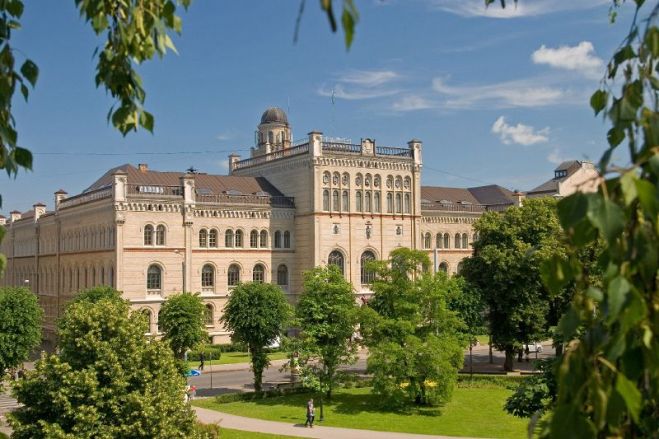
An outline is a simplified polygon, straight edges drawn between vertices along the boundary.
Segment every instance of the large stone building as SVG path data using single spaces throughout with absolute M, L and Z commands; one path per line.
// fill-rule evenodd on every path
M 45 312 L 45 335 L 52 340 L 57 317 L 76 291 L 98 285 L 110 285 L 122 291 L 135 307 L 150 314 L 150 333 L 157 333 L 158 308 L 167 297 L 179 291 L 200 292 L 207 307 L 208 331 L 217 343 L 228 341 L 228 335 L 217 320 L 233 286 L 242 281 L 274 282 L 282 287 L 293 303 L 301 289 L 303 271 L 318 265 L 337 264 L 352 284 L 357 296 L 368 296 L 371 273 L 364 269 L 365 260 L 387 257 L 394 248 L 405 247 L 428 250 L 437 270 L 456 272 L 462 259 L 471 254 L 472 224 L 484 211 L 504 209 L 520 202 L 520 195 L 494 185 L 465 189 L 421 186 L 422 142 L 412 139 L 406 147 L 381 146 L 366 138 L 357 143 L 323 137 L 321 132 L 311 132 L 305 139 L 293 142 L 287 116 L 281 109 L 271 108 L 263 114 L 251 156 L 243 160 L 238 155 L 230 155 L 230 176 L 151 171 L 146 164 L 120 166 L 108 171 L 82 193 L 70 197 L 62 190 L 56 192 L 52 212 L 39 202 L 29 213 L 12 212 L 6 226 L 8 231 L 0 250 L 9 259 L 2 285 L 27 285 L 38 295 Z

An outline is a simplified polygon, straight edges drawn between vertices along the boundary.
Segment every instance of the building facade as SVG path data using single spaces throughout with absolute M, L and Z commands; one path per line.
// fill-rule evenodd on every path
M 230 176 L 152 171 L 145 165 L 123 165 L 108 171 L 82 193 L 70 197 L 62 190 L 55 193 L 53 211 L 47 211 L 45 204 L 35 204 L 30 212 L 12 212 L 8 220 L 0 219 L 8 230 L 0 250 L 9 259 L 1 285 L 27 285 L 38 295 L 45 312 L 45 338 L 54 339 L 55 322 L 66 304 L 77 291 L 99 285 L 110 285 L 121 291 L 134 307 L 150 315 L 150 332 L 157 335 L 159 307 L 168 296 L 183 291 L 200 292 L 207 308 L 207 330 L 215 342 L 228 342 L 229 336 L 218 320 L 233 286 L 245 281 L 278 283 L 293 303 L 301 291 L 304 271 L 318 265 L 336 264 L 352 284 L 357 298 L 370 296 L 369 284 L 373 274 L 364 268 L 367 260 L 386 258 L 394 248 L 405 247 L 426 250 L 438 269 L 451 273 L 459 271 L 461 260 L 471 254 L 472 224 L 484 211 L 501 210 L 520 202 L 521 196 L 495 185 L 464 189 L 421 186 L 422 142 L 413 138 L 406 147 L 381 146 L 366 138 L 355 144 L 348 140 L 326 138 L 319 132 L 311 132 L 303 140 L 293 141 L 287 115 L 279 108 L 270 108 L 263 114 L 249 159 L 230 155 Z

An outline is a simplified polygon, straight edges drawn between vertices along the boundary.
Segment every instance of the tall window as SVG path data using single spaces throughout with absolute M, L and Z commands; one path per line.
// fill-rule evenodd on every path
M 461 262 L 463 261 L 459 262 L 456 268 L 456 273 L 459 274 L 462 272 L 463 268 L 463 262 Z
M 204 310 L 204 322 L 206 326 L 213 326 L 214 324 L 214 313 L 213 306 L 210 304 L 206 304 Z
M 437 248 L 441 249 L 442 247 L 443 241 L 443 237 L 441 233 L 438 233 L 436 236 L 436 248 Z
M 432 241 L 431 235 L 428 231 L 424 236 L 424 248 L 429 249 L 431 248 L 431 239 Z
M 258 233 L 256 230 L 252 230 L 250 233 L 250 247 L 253 248 L 257 248 L 258 246 L 258 237 L 259 239 Z
M 458 233 L 456 233 L 455 236 L 455 243 L 454 248 L 458 249 L 461 248 L 461 235 Z
M 260 233 L 260 247 L 264 248 L 268 247 L 268 235 L 267 231 L 263 230 Z
M 388 191 L 386 201 L 387 199 L 387 213 L 393 213 L 393 195 L 390 191 L 389 193 Z
M 282 264 L 278 266 L 277 273 L 277 285 L 284 286 L 288 285 L 288 270 L 286 265 Z
M 396 193 L 395 197 L 396 203 L 396 213 L 402 213 L 402 194 L 400 193 Z
M 153 239 L 154 229 L 152 225 L 146 225 L 144 228 L 144 245 L 153 245 Z
M 235 235 L 234 242 L 235 240 L 235 247 L 243 247 L 243 234 L 242 230 L 236 230 Z
M 289 231 L 285 231 L 283 235 L 283 244 L 284 248 L 290 248 L 291 246 L 291 242 L 290 233 Z
M 370 251 L 365 251 L 361 256 L 360 262 L 361 270 L 361 284 L 368 284 L 372 283 L 375 277 L 375 272 L 367 267 L 369 262 L 375 260 L 375 255 Z
M 363 210 L 362 203 L 362 195 L 361 191 L 357 191 L 356 194 L 356 199 L 355 208 L 357 212 L 361 212 Z
M 274 247 L 277 248 L 281 248 L 282 243 L 281 242 L 281 231 L 277 230 L 274 235 Z
M 323 210 L 325 211 L 329 211 L 330 209 L 330 199 L 329 190 L 325 189 L 324 191 L 323 189 Z
M 379 213 L 381 212 L 381 197 L 380 192 L 376 191 L 374 194 L 374 212 Z
M 439 270 L 445 273 L 448 273 L 448 264 L 445 262 L 441 262 L 439 266 Z
M 209 247 L 216 248 L 218 245 L 218 231 L 215 229 L 211 229 L 208 235 L 208 239 Z
M 206 229 L 201 229 L 199 232 L 199 246 L 202 247 L 207 247 L 208 243 L 208 233 Z
M 215 283 L 215 271 L 214 267 L 210 264 L 203 265 L 201 276 L 202 291 L 214 291 Z
M 365 211 L 368 212 L 372 212 L 372 195 L 370 191 L 369 191 L 365 193 Z
M 444 246 L 442 246 L 446 249 L 450 248 L 450 237 L 448 233 L 445 233 L 444 236 L 443 240 L 444 242 Z
M 332 194 L 332 210 L 337 211 L 341 210 L 340 209 L 339 200 L 339 192 L 338 190 L 334 190 Z
M 147 290 L 162 290 L 162 272 L 161 268 L 157 265 L 153 264 L 148 267 L 147 276 Z
M 163 225 L 158 225 L 156 229 L 156 245 L 165 245 L 165 226 Z
M 408 215 L 411 211 L 411 198 L 409 193 L 406 193 L 404 196 L 404 213 L 408 213 Z
M 349 211 L 349 192 L 347 191 L 343 191 L 342 194 L 342 211 L 347 212 Z
M 227 229 L 225 233 L 225 247 L 230 248 L 234 246 L 234 234 L 233 230 L 229 229 Z
M 231 264 L 228 269 L 227 272 L 228 286 L 237 286 L 240 281 L 240 270 L 239 266 L 235 264 Z
M 468 247 L 468 235 L 465 233 L 463 233 L 462 236 L 462 247 L 463 249 L 467 249 Z
M 336 250 L 333 250 L 329 255 L 328 260 L 328 264 L 337 266 L 341 272 L 343 275 L 344 273 L 344 259 L 343 255 L 340 251 Z
M 258 264 L 254 266 L 253 271 L 253 282 L 259 283 L 263 283 L 265 280 L 265 269 L 263 265 L 262 264 Z

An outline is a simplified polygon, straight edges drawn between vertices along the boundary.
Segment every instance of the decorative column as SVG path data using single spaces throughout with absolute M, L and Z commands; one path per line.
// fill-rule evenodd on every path
M 180 182 L 183 189 L 183 194 L 184 198 L 183 203 L 184 246 L 184 256 L 182 269 L 183 283 L 184 291 L 191 291 L 192 268 L 192 227 L 194 223 L 193 216 L 193 212 L 195 205 L 195 178 L 194 174 L 186 174 L 180 177 Z

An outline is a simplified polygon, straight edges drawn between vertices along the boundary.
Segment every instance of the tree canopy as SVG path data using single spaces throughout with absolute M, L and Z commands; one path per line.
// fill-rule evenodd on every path
M 6 369 L 16 367 L 22 362 L 28 359 L 29 354 L 41 343 L 41 328 L 43 313 L 36 295 L 26 288 L 17 288 L 9 287 L 0 289 L 0 378 Z
M 204 315 L 205 309 L 204 305 L 198 294 L 184 292 L 180 294 L 170 296 L 162 305 L 158 317 L 159 326 L 164 334 L 162 339 L 168 343 L 177 359 L 182 360 L 186 352 L 198 346 L 206 340 L 207 334 L 205 327 Z

